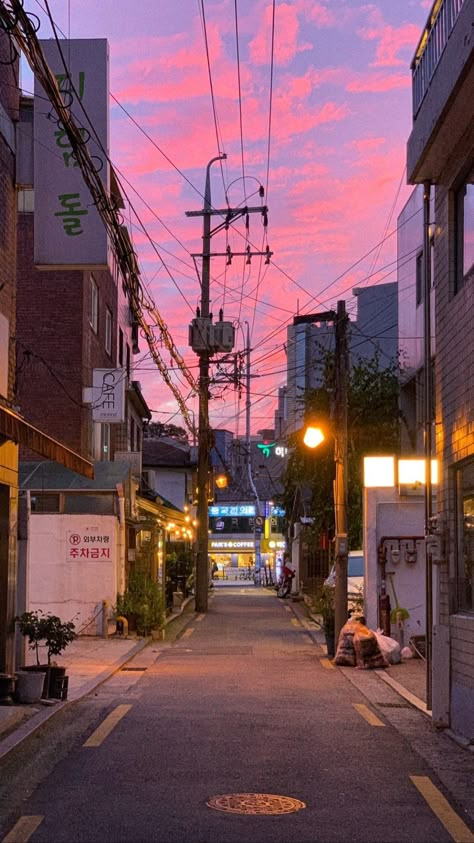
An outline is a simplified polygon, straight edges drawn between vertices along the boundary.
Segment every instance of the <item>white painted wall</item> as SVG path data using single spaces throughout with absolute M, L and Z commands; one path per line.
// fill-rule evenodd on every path
M 424 536 L 424 502 L 422 497 L 400 496 L 396 488 L 364 489 L 364 542 L 365 564 L 365 612 L 368 626 L 375 630 L 379 624 L 378 611 L 378 599 L 381 588 L 381 567 L 378 561 L 378 549 L 381 539 L 385 536 Z M 405 623 L 405 641 L 406 645 L 411 635 L 424 635 L 426 630 L 425 563 L 424 542 L 417 542 L 417 562 L 409 563 L 402 558 L 395 564 L 388 555 L 386 570 L 394 572 L 393 580 L 398 599 L 399 605 L 410 612 L 410 617 Z M 387 592 L 390 596 L 391 609 L 395 608 L 395 600 L 389 579 L 387 577 Z M 396 637 L 396 626 L 392 625 L 391 634 Z
M 29 521 L 26 609 L 38 609 L 58 615 L 65 621 L 73 620 L 76 625 L 76 631 L 94 635 L 102 633 L 102 601 L 106 600 L 111 605 L 115 604 L 117 592 L 122 582 L 124 560 L 118 520 L 115 516 L 43 514 L 30 513 Z M 109 537 L 109 541 L 91 541 L 99 537 Z M 88 551 L 88 556 L 82 555 L 81 550 Z M 96 555 L 96 550 L 100 558 L 89 558 Z M 102 554 L 108 548 L 110 552 Z

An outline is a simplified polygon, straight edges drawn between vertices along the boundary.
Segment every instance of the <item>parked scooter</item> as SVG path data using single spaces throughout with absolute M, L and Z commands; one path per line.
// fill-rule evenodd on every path
M 292 588 L 292 583 L 296 573 L 285 564 L 282 569 L 281 575 L 279 580 L 276 586 L 277 594 L 278 598 L 284 598 L 288 596 L 291 592 Z

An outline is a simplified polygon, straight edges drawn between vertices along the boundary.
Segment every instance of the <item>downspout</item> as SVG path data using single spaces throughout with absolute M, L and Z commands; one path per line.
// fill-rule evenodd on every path
M 116 487 L 118 499 L 118 511 L 119 529 L 117 553 L 116 573 L 117 593 L 123 594 L 125 590 L 126 584 L 126 531 L 125 504 L 125 498 L 123 484 L 117 482 Z
M 431 185 L 429 181 L 425 181 L 423 195 L 423 218 L 424 236 L 423 240 L 424 298 L 423 314 L 424 318 L 424 445 L 425 467 L 425 540 L 430 535 L 433 511 L 431 470 L 432 448 L 432 419 L 433 415 L 432 388 L 431 337 L 431 256 L 430 233 L 430 193 Z M 430 711 L 432 707 L 432 635 L 433 613 L 432 572 L 432 562 L 430 544 L 426 541 L 426 685 L 427 707 Z

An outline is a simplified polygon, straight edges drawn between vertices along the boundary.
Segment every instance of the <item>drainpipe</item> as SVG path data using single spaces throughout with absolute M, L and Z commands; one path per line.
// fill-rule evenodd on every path
M 125 590 L 126 556 L 126 531 L 125 508 L 125 498 L 123 484 L 117 482 L 116 487 L 118 499 L 119 516 L 119 532 L 117 552 L 116 574 L 117 592 L 122 594 Z
M 430 226 L 430 193 L 431 185 L 430 181 L 424 181 L 423 214 L 424 238 L 423 242 L 424 296 L 424 443 L 425 467 L 425 525 L 425 541 L 430 534 L 433 510 L 431 471 L 432 447 L 432 416 L 433 418 L 431 347 L 431 261 Z M 432 574 L 432 560 L 430 546 L 427 540 L 425 544 L 426 568 L 426 686 L 427 706 L 429 711 L 432 707 L 432 635 L 433 613 Z

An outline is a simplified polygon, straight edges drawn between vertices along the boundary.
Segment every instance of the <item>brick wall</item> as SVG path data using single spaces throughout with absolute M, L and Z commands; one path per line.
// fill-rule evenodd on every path
M 33 264 L 33 236 L 34 214 L 19 214 L 18 249 L 17 339 L 17 390 L 16 399 L 24 416 L 45 432 L 88 457 L 92 456 L 92 422 L 90 409 L 82 403 L 82 387 L 92 386 L 92 368 L 114 366 L 115 336 L 112 337 L 112 357 L 105 352 L 105 306 L 109 307 L 116 323 L 116 295 L 114 282 L 109 272 L 95 272 L 94 277 L 99 288 L 99 332 L 95 334 L 90 324 L 89 273 L 77 270 L 37 271 Z M 22 458 L 38 457 L 24 452 Z
M 0 313 L 9 321 L 9 343 L 8 386 L 6 398 L 11 401 L 14 381 L 15 367 L 15 276 L 16 254 L 16 194 L 14 180 L 14 155 L 0 133 Z

